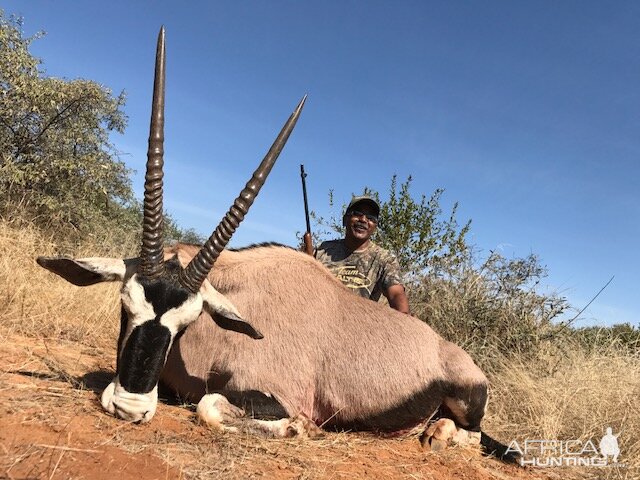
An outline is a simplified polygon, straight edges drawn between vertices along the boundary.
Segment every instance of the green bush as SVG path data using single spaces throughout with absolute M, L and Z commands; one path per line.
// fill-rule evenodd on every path
M 521 360 L 534 359 L 550 349 L 556 349 L 565 330 L 564 324 L 556 320 L 571 307 L 566 299 L 554 293 L 542 293 L 536 290 L 540 280 L 546 276 L 546 272 L 535 255 L 510 260 L 493 251 L 479 267 L 472 254 L 462 262 L 440 265 L 424 274 L 420 281 L 409 285 L 409 294 L 412 312 L 431 326 L 444 337 L 462 346 L 485 368 L 501 362 L 503 357 L 517 356 Z
M 130 180 L 130 172 L 119 158 L 108 137 L 111 132 L 123 132 L 126 125 L 126 117 L 122 111 L 125 99 L 124 91 L 115 97 L 106 87 L 85 79 L 67 80 L 46 76 L 42 62 L 29 52 L 32 42 L 42 37 L 42 32 L 26 39 L 22 33 L 22 21 L 14 17 L 7 18 L 0 10 L 0 153 L 0 194 L 2 215 L 9 218 L 26 214 L 39 225 L 57 231 L 84 234 L 95 231 L 95 227 L 118 226 L 127 229 L 135 218 L 135 206 Z
M 378 227 L 372 239 L 377 244 L 395 254 L 408 280 L 419 279 L 425 271 L 440 262 L 457 262 L 464 258 L 468 249 L 466 238 L 471 222 L 467 221 L 461 228 L 456 219 L 457 203 L 453 205 L 448 218 L 443 219 L 440 200 L 444 190 L 439 188 L 428 198 L 423 194 L 417 202 L 411 195 L 412 176 L 398 187 L 397 176 L 393 174 L 390 184 L 388 199 L 383 200 L 377 191 L 365 187 L 362 194 L 369 195 L 380 203 L 380 213 Z M 347 205 L 342 205 L 339 213 L 335 213 L 328 219 L 318 216 L 313 211 L 311 215 L 314 220 L 314 244 L 336 236 L 343 236 L 342 215 Z M 332 191 L 329 191 L 329 203 L 331 210 L 335 208 Z
M 124 112 L 125 92 L 114 96 L 108 88 L 93 81 L 83 79 L 67 80 L 47 76 L 42 62 L 29 52 L 32 42 L 41 38 L 42 32 L 27 38 L 22 34 L 22 20 L 5 14 L 0 10 L 0 215 L 7 221 L 32 223 L 52 235 L 64 250 L 73 250 L 75 245 L 87 239 L 130 246 L 129 250 L 135 253 L 139 244 L 142 206 L 135 198 L 131 184 L 131 172 L 120 158 L 109 137 L 113 133 L 123 133 L 128 120 Z M 165 238 L 178 240 L 186 236 L 191 241 L 200 239 L 193 231 L 183 232 L 170 217 L 165 216 Z
M 595 326 L 572 329 L 571 334 L 572 338 L 578 342 L 584 349 L 590 352 L 595 352 L 609 348 L 613 345 L 619 349 L 631 353 L 640 353 L 640 330 L 628 323 L 624 323 L 611 326 Z

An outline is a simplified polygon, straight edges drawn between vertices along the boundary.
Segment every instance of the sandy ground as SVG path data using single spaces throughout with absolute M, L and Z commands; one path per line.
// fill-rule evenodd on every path
M 88 347 L 74 343 L 22 337 L 8 334 L 0 337 L 0 478 L 17 479 L 133 479 L 220 478 L 337 479 L 369 478 L 446 479 L 554 479 L 567 478 L 559 471 L 524 469 L 505 464 L 469 449 L 452 448 L 443 452 L 423 452 L 416 438 L 381 438 L 371 435 L 347 432 L 329 433 L 319 440 L 269 440 L 213 432 L 195 420 L 193 406 L 161 402 L 153 420 L 147 425 L 130 424 L 113 418 L 102 412 L 97 396 L 111 379 L 114 369 L 114 351 Z

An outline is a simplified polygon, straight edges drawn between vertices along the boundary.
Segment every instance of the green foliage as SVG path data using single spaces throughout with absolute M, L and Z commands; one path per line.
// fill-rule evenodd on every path
M 423 276 L 420 282 L 409 287 L 412 313 L 425 321 L 444 337 L 462 346 L 485 367 L 500 362 L 502 357 L 515 355 L 523 359 L 536 357 L 543 350 L 551 348 L 561 337 L 566 328 L 556 319 L 571 308 L 566 299 L 558 294 L 538 291 L 540 282 L 548 273 L 534 254 L 523 258 L 508 259 L 492 251 L 487 259 L 478 266 L 475 253 L 471 253 L 463 262 L 451 263 L 442 262 Z
M 196 245 L 201 245 L 205 243 L 206 239 L 192 228 L 184 229 L 180 228 L 174 220 L 165 212 L 164 219 L 164 234 L 165 242 L 179 241 L 185 243 Z
M 43 34 L 28 38 L 23 37 L 20 19 L 6 17 L 0 12 L 0 150 L 0 191 L 2 215 L 11 216 L 14 208 L 28 212 L 39 223 L 66 230 L 87 232 L 97 225 L 106 223 L 126 226 L 132 220 L 135 204 L 128 171 L 109 140 L 110 132 L 123 132 L 126 125 L 126 117 L 122 111 L 125 99 L 124 93 L 115 96 L 105 87 L 89 80 L 66 80 L 46 76 L 41 61 L 30 54 L 29 46 Z
M 438 189 L 428 198 L 423 194 L 417 202 L 411 194 L 412 176 L 398 187 L 397 176 L 393 175 L 390 185 L 388 199 L 382 201 L 379 193 L 366 187 L 362 193 L 371 196 L 379 202 L 381 208 L 378 228 L 372 239 L 376 243 L 395 254 L 403 271 L 409 280 L 418 278 L 428 269 L 441 262 L 461 262 L 465 257 L 468 249 L 465 238 L 470 226 L 470 221 L 460 228 L 455 217 L 459 206 L 455 203 L 448 218 L 442 219 L 442 210 L 440 202 L 444 189 Z M 333 216 L 327 220 L 313 214 L 316 225 L 313 230 L 316 234 L 315 243 L 329 238 L 331 234 L 345 235 L 341 217 Z M 333 191 L 328 194 L 330 206 L 334 208 Z M 342 205 L 341 213 L 345 211 L 346 205 Z
M 7 16 L 0 11 L 0 216 L 13 221 L 27 220 L 50 232 L 61 242 L 72 245 L 88 237 L 127 244 L 134 252 L 139 245 L 142 206 L 134 196 L 131 184 L 131 172 L 120 159 L 109 137 L 112 132 L 123 133 L 127 122 L 123 109 L 126 94 L 113 95 L 109 89 L 93 81 L 81 79 L 67 80 L 47 76 L 41 61 L 29 52 L 32 42 L 43 37 L 42 32 L 28 38 L 23 36 L 21 19 Z M 182 231 L 171 217 L 165 215 L 165 238 L 198 242 L 201 238 L 193 231 Z
M 381 203 L 379 226 L 379 232 L 375 240 L 383 247 L 395 253 L 403 269 L 407 272 L 417 275 L 426 270 L 431 266 L 445 260 L 456 261 L 463 259 L 467 249 L 465 239 L 470 227 L 470 220 L 461 229 L 456 220 L 458 204 L 454 203 L 449 218 L 441 219 L 442 212 L 440 201 L 444 189 L 437 189 L 428 200 L 425 194 L 421 195 L 420 202 L 416 202 L 410 194 L 411 176 L 397 190 L 397 179 L 395 174 L 392 178 L 388 201 Z
M 640 330 L 628 323 L 624 323 L 606 327 L 598 326 L 585 327 L 574 329 L 571 333 L 574 339 L 588 351 L 597 351 L 609 348 L 613 345 L 621 350 L 625 350 L 630 353 L 634 352 L 636 353 L 640 352 Z

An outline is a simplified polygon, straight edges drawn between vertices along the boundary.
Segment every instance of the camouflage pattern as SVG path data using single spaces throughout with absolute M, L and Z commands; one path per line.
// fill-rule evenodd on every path
M 316 250 L 315 257 L 329 269 L 341 282 L 355 293 L 363 297 L 378 301 L 384 291 L 391 286 L 402 283 L 399 265 L 395 256 L 386 250 L 371 242 L 365 250 L 353 252 L 347 249 L 345 242 L 342 238 L 341 240 L 324 241 Z

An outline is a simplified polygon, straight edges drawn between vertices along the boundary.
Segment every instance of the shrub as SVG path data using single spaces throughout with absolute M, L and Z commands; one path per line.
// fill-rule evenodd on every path
M 558 317 L 570 308 L 566 299 L 554 293 L 539 293 L 536 286 L 547 273 L 535 255 L 509 260 L 493 251 L 478 268 L 472 254 L 460 263 L 441 263 L 435 268 L 427 272 L 419 281 L 408 286 L 412 312 L 431 326 L 446 338 L 462 346 L 482 365 L 488 368 L 498 359 L 517 356 L 525 360 L 540 355 L 541 351 L 555 348 L 555 342 L 564 330 L 563 324 L 557 321 Z

